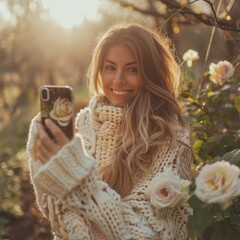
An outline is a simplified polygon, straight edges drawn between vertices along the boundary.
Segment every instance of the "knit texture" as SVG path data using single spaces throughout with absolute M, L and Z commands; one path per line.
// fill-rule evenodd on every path
M 137 170 L 133 172 L 133 188 L 129 194 L 123 198 L 106 183 L 99 179 L 98 171 L 114 158 L 114 151 L 117 141 L 119 128 L 123 115 L 122 109 L 101 104 L 95 96 L 90 103 L 88 108 L 81 110 L 76 119 L 76 126 L 79 130 L 73 140 L 67 144 L 43 166 L 37 159 L 35 144 L 37 140 L 36 119 L 32 119 L 27 147 L 30 159 L 30 173 L 38 204 L 40 209 L 49 220 L 55 235 L 54 239 L 67 239 L 71 240 L 84 239 L 102 239 L 115 240 L 134 239 L 138 240 L 145 239 L 182 240 L 188 239 L 186 224 L 188 217 L 192 212 L 188 204 L 184 203 L 174 208 L 156 209 L 151 204 L 145 191 L 156 174 L 169 167 L 182 178 L 191 179 L 191 157 L 190 150 L 185 146 L 189 144 L 189 134 L 186 129 L 176 126 L 177 140 L 174 145 L 169 145 L 167 141 L 160 144 L 159 149 L 148 172 Z

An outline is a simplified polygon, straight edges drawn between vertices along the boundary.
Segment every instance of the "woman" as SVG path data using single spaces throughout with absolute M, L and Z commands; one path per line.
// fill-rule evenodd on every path
M 180 71 L 166 38 L 158 33 L 137 24 L 119 25 L 110 28 L 100 39 L 95 49 L 90 68 L 90 89 L 93 94 L 88 107 L 80 111 L 76 118 L 76 126 L 78 130 L 71 142 L 67 138 L 51 120 L 46 121 L 47 126 L 58 141 L 52 142 L 42 126 L 39 116 L 32 120 L 27 148 L 30 156 L 30 162 L 31 176 L 38 204 L 42 212 L 49 220 L 56 239 L 158 239 L 188 239 L 186 223 L 191 210 L 186 202 L 182 202 L 173 207 L 160 208 L 150 199 L 151 191 L 149 187 L 157 175 L 169 168 L 177 175 L 184 179 L 191 179 L 191 152 L 189 140 L 189 133 L 184 123 L 180 108 L 176 101 L 180 75 Z M 167 196 L 168 192 L 162 192 Z

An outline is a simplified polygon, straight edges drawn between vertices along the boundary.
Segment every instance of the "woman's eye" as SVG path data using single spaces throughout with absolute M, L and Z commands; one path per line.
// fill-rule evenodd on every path
M 128 70 L 128 72 L 134 73 L 138 73 L 138 68 L 136 67 L 129 67 Z
M 106 65 L 105 67 L 104 65 L 104 70 L 109 71 L 114 71 L 115 69 L 115 67 L 111 65 Z

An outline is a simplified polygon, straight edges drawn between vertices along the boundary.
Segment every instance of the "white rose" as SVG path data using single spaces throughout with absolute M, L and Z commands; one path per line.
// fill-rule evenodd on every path
M 169 207 L 171 207 L 171 208 L 175 206 L 179 203 L 183 201 L 187 201 L 189 198 L 189 187 L 191 183 L 190 181 L 184 180 L 179 177 L 180 176 L 175 175 L 172 169 L 168 168 L 165 172 L 161 173 L 160 173 L 154 177 L 150 185 L 146 190 L 146 194 L 150 199 L 151 204 L 157 208 L 158 209 Z
M 188 51 L 183 54 L 183 60 L 186 61 L 187 61 L 187 65 L 188 67 L 192 67 L 192 62 L 199 59 L 199 57 L 198 52 L 191 49 L 188 50 Z
M 215 203 L 219 204 L 224 209 L 228 207 L 231 203 L 233 198 L 240 195 L 240 170 L 236 165 L 232 165 L 228 162 L 222 160 L 210 165 L 205 165 L 200 172 L 196 179 L 196 185 L 195 194 L 198 198 L 204 202 L 209 203 Z
M 211 63 L 209 67 L 210 79 L 213 82 L 218 85 L 222 85 L 234 75 L 234 68 L 232 64 L 227 61 L 221 61 L 216 64 L 212 63 Z
M 73 113 L 73 106 L 71 102 L 66 98 L 63 98 L 59 97 L 54 103 L 53 109 L 50 113 L 51 118 L 57 121 L 59 125 L 63 126 L 67 126 L 71 120 Z

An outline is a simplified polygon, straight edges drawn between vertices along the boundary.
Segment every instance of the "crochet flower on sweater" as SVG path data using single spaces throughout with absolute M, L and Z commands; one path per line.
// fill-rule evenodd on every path
M 188 238 L 186 225 L 188 217 L 192 212 L 187 202 L 173 208 L 157 209 L 152 205 L 145 191 L 156 174 L 169 167 L 183 179 L 191 179 L 191 161 L 189 149 L 185 146 L 189 144 L 189 134 L 187 130 L 176 126 L 178 140 L 175 145 L 159 144 L 159 150 L 148 172 L 138 170 L 134 171 L 133 181 L 133 188 L 129 194 L 123 198 L 106 183 L 100 180 L 98 171 L 114 158 L 114 150 L 123 113 L 121 108 L 100 104 L 95 96 L 87 107 L 79 112 L 76 119 L 76 126 L 79 130 L 74 139 L 67 144 L 45 164 L 41 164 L 36 155 L 36 142 L 38 138 L 37 132 L 36 119 L 33 119 L 30 128 L 27 148 L 29 155 L 30 176 L 33 184 L 38 205 L 45 217 L 49 219 L 56 240 L 99 239 L 117 240 L 134 239 L 139 240 L 143 239 L 184 240 Z

